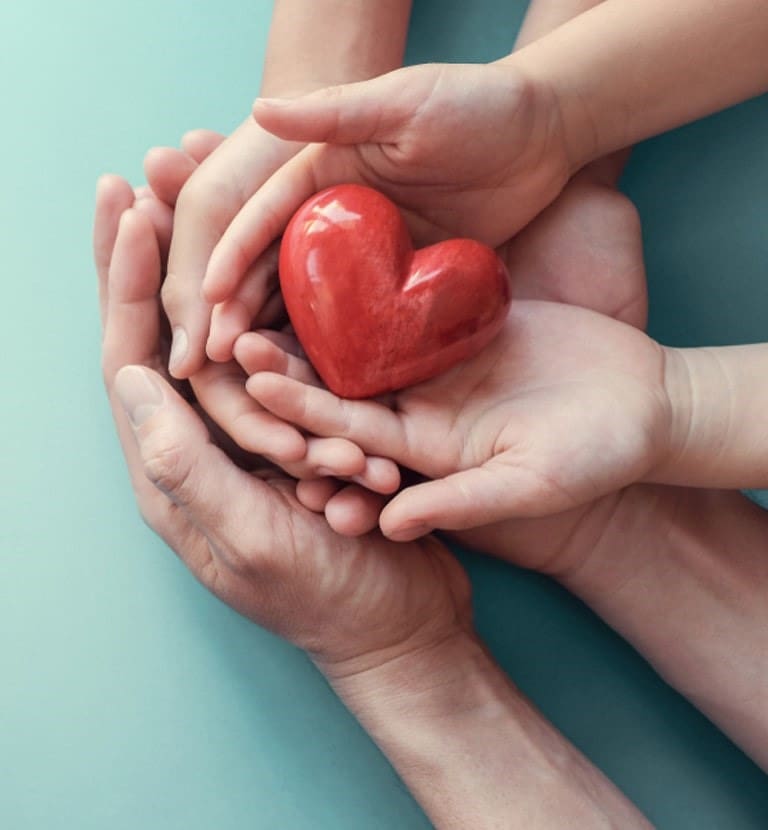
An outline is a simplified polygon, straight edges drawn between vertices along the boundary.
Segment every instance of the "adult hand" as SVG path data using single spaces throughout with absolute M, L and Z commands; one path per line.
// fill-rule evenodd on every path
M 189 155 L 187 166 L 171 164 L 169 176 L 168 154 L 175 152 L 169 148 L 156 148 L 150 151 L 145 160 L 146 175 L 158 197 L 175 207 L 173 235 L 171 241 L 167 276 L 163 284 L 163 304 L 173 332 L 173 346 L 170 357 L 170 369 L 175 377 L 184 378 L 203 367 L 211 313 L 211 307 L 200 301 L 200 286 L 211 253 L 227 226 L 250 196 L 286 161 L 300 149 L 301 144 L 282 140 L 270 134 L 249 118 L 225 140 L 209 132 L 194 131 L 183 144 Z M 273 292 L 276 274 L 274 256 L 268 255 L 253 263 L 249 275 L 249 292 L 239 305 L 230 307 L 230 313 L 247 326 L 251 321 L 251 309 L 260 309 Z
M 388 494 L 397 489 L 400 480 L 397 466 L 391 460 L 364 455 L 353 443 L 344 440 L 309 437 L 298 441 L 293 431 L 257 404 L 245 391 L 245 375 L 237 363 L 231 360 L 219 364 L 208 362 L 188 379 L 207 427 L 223 437 L 226 433 L 240 449 L 269 459 L 277 453 L 283 460 L 283 468 L 289 475 L 305 479 L 313 474 L 323 475 L 330 470 L 341 479 L 356 482 L 366 490 L 368 501 L 373 493 Z M 173 205 L 186 182 L 213 150 L 224 141 L 224 137 L 210 131 L 198 130 L 183 136 L 181 150 L 173 148 L 155 148 L 148 154 L 154 161 L 148 173 L 149 188 L 139 188 L 135 208 L 150 217 L 155 227 L 161 249 L 161 267 L 165 274 L 173 217 Z M 296 349 L 295 341 L 288 333 L 279 330 L 283 319 L 281 296 L 275 284 L 274 293 L 257 314 L 253 324 L 271 327 L 268 336 L 286 350 Z M 294 377 L 305 382 L 314 382 L 314 373 L 307 368 Z M 163 200 L 159 200 L 157 193 L 163 193 Z
M 472 825 L 481 828 L 521 822 L 530 827 L 601 824 L 607 819 L 623 827 L 649 827 L 637 810 L 526 701 L 493 662 L 472 633 L 468 579 L 454 558 L 434 539 L 398 546 L 375 534 L 356 540 L 343 539 L 294 499 L 292 482 L 272 469 L 246 471 L 235 465 L 215 442 L 194 410 L 170 385 L 161 348 L 160 253 L 154 226 L 144 212 L 130 208 L 135 198 L 127 184 L 113 177 L 101 181 L 97 202 L 95 245 L 104 331 L 103 362 L 105 382 L 139 506 L 147 522 L 168 542 L 202 583 L 238 611 L 304 647 L 394 765 L 437 826 L 449 830 Z
M 232 607 L 302 647 L 328 674 L 345 673 L 394 659 L 399 655 L 462 635 L 471 628 L 468 583 L 463 570 L 443 546 L 432 539 L 411 545 L 395 545 L 376 535 L 352 541 L 338 537 L 321 517 L 305 509 L 295 500 L 294 483 L 281 473 L 262 465 L 249 472 L 236 465 L 214 441 L 194 409 L 169 383 L 161 347 L 160 258 L 156 235 L 149 219 L 137 209 L 125 209 L 115 227 L 120 207 L 128 207 L 133 198 L 126 184 L 112 177 L 101 182 L 97 206 L 95 242 L 104 325 L 103 365 L 105 381 L 138 503 L 146 520 L 177 552 L 199 580 Z

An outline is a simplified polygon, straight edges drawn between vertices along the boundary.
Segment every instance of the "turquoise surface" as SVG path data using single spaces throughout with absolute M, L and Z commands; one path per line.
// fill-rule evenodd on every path
M 94 180 L 110 169 L 139 182 L 144 148 L 177 141 L 182 131 L 199 125 L 228 131 L 242 118 L 257 88 L 271 4 L 225 0 L 216 4 L 153 0 L 54 3 L 30 0 L 0 7 L 0 46 L 3 182 L 0 198 L 3 281 L 0 549 L 3 558 L 0 591 L 0 826 L 14 830 L 129 830 L 424 828 L 430 826 L 388 765 L 301 654 L 234 614 L 199 587 L 138 517 L 100 385 L 98 326 L 89 240 Z M 479 557 L 468 557 L 480 628 L 506 670 L 552 719 L 663 828 L 682 830 L 743 830 L 768 827 L 768 780 L 731 743 L 660 681 L 639 657 L 580 605 L 547 581 Z M 741 342 L 766 338 L 768 236 L 766 231 L 768 100 L 760 99 L 638 147 L 625 180 L 643 215 L 653 304 L 652 331 L 668 343 Z M 409 60 L 485 60 L 507 51 L 522 13 L 522 2 L 416 2 Z

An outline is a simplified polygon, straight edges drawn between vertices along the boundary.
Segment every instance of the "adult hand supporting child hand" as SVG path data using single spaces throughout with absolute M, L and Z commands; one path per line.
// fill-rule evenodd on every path
M 190 376 L 189 383 L 208 427 L 244 451 L 270 459 L 279 454 L 285 473 L 303 479 L 324 474 L 323 470 L 332 470 L 337 477 L 358 482 L 369 500 L 374 493 L 389 494 L 399 487 L 399 475 L 396 465 L 388 459 L 365 456 L 359 448 L 344 439 L 324 439 L 311 436 L 301 437 L 257 404 L 245 391 L 245 375 L 237 363 L 231 360 L 223 363 L 206 362 L 201 369 Z M 150 218 L 157 232 L 163 273 L 167 270 L 167 254 L 170 243 L 174 204 L 182 187 L 210 152 L 224 141 L 224 137 L 209 131 L 195 131 L 182 138 L 182 150 L 171 148 L 156 148 L 149 154 L 154 160 L 148 174 L 149 188 L 139 188 L 134 207 Z M 261 307 L 256 323 L 272 327 L 280 320 L 282 304 L 278 290 L 275 301 Z M 292 336 L 274 329 L 268 336 L 286 350 L 296 348 Z M 305 366 L 298 364 L 299 371 L 293 378 L 312 383 L 315 374 Z M 163 193 L 164 201 L 158 200 L 157 192 Z
M 459 530 L 510 518 L 529 518 L 563 512 L 646 478 L 671 452 L 672 409 L 667 389 L 665 351 L 636 328 L 580 307 L 521 299 L 513 304 L 503 331 L 480 354 L 434 379 L 394 393 L 392 408 L 374 401 L 346 401 L 323 389 L 262 369 L 278 362 L 269 352 L 277 346 L 260 341 L 258 334 L 244 335 L 235 352 L 251 376 L 246 387 L 258 403 L 280 418 L 314 435 L 348 439 L 365 451 L 388 458 L 434 480 L 403 489 L 382 511 L 379 524 L 387 537 L 400 541 L 416 538 L 434 529 Z M 258 360 L 248 362 L 255 346 Z
M 511 822 L 534 826 L 598 826 L 606 821 L 624 827 L 649 827 L 637 810 L 524 699 L 493 662 L 472 631 L 468 581 L 457 561 L 435 539 L 400 546 L 374 533 L 356 541 L 336 536 L 323 519 L 302 507 L 293 496 L 294 484 L 279 472 L 260 466 L 247 473 L 243 466 L 259 460 L 242 456 L 238 467 L 217 444 L 194 409 L 170 386 L 161 345 L 162 314 L 159 302 L 161 263 L 157 234 L 144 209 L 131 209 L 133 194 L 127 184 L 113 177 L 101 182 L 97 199 L 95 245 L 104 331 L 103 356 L 104 377 L 134 490 L 144 518 L 173 548 L 201 582 L 233 608 L 304 648 L 396 767 L 437 827 L 494 827 Z

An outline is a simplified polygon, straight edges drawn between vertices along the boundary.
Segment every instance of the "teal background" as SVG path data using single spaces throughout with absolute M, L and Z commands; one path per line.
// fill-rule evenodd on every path
M 135 830 L 422 828 L 430 826 L 388 765 L 301 654 L 234 614 L 200 588 L 138 517 L 101 388 L 98 326 L 90 242 L 93 187 L 99 173 L 112 170 L 140 182 L 142 154 L 152 144 L 174 144 L 186 129 L 202 125 L 228 132 L 246 113 L 257 88 L 270 9 L 266 2 L 152 0 L 53 3 L 33 0 L 0 8 L 0 148 L 4 162 L 0 206 L 3 284 L 0 545 L 0 826 L 14 830 Z M 657 678 L 640 658 L 580 605 L 546 580 L 479 557 L 465 557 L 476 588 L 478 625 L 504 667 L 550 718 L 664 829 L 743 830 L 768 827 L 768 779 L 726 739 Z M 746 342 L 765 338 L 768 177 L 768 100 L 763 98 L 644 144 L 635 151 L 625 183 L 643 213 L 652 299 L 652 332 L 675 344 Z M 524 8 L 521 2 L 416 2 L 408 60 L 485 60 L 507 51 Z

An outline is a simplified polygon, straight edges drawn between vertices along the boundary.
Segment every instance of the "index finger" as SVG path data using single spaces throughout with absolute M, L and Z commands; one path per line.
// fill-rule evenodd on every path
M 252 264 L 284 230 L 294 212 L 311 196 L 328 186 L 359 180 L 354 168 L 354 148 L 310 145 L 276 171 L 245 204 L 223 233 L 211 255 L 202 285 L 202 293 L 205 300 L 211 303 L 223 302 L 231 296 Z
M 170 368 L 172 374 L 179 379 L 188 377 L 202 367 L 206 361 L 205 346 L 209 332 L 212 304 L 200 298 L 200 287 L 212 252 L 231 221 L 251 194 L 282 164 L 296 152 L 296 146 L 269 135 L 249 118 L 208 157 L 192 175 L 184 186 L 177 201 L 167 274 L 162 291 L 162 300 L 173 334 Z

